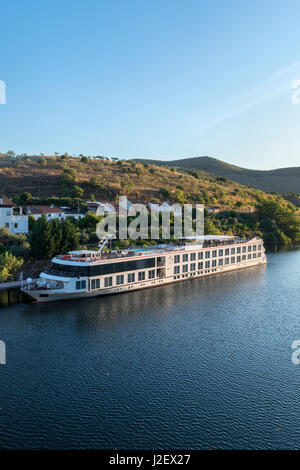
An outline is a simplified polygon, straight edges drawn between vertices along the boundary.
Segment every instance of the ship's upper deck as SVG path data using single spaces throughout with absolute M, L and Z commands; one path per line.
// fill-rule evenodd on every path
M 90 250 L 82 250 L 70 251 L 68 254 L 55 256 L 52 260 L 53 263 L 57 264 L 78 266 L 80 264 L 86 265 L 105 264 L 109 262 L 117 261 L 127 259 L 133 259 L 154 256 L 163 256 L 173 252 L 192 251 L 219 246 L 223 246 L 241 243 L 246 243 L 256 237 L 247 240 L 232 236 L 205 235 L 205 236 L 194 238 L 190 237 L 182 238 L 181 242 L 177 244 L 167 245 L 168 244 L 155 245 L 147 247 L 136 247 L 123 250 L 113 250 L 105 252 Z

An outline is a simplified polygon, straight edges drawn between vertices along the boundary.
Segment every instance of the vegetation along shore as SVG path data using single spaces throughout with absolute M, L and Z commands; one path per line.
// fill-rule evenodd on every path
M 15 209 L 21 207 L 22 217 L 27 214 L 29 224 L 27 233 L 13 233 L 6 225 L 0 227 L 0 282 L 18 278 L 22 271 L 24 276 L 35 276 L 53 255 L 80 248 L 97 248 L 98 240 L 96 233 L 96 226 L 99 220 L 92 208 L 94 201 L 117 203 L 120 194 L 127 195 L 132 202 L 155 203 L 200 203 L 205 205 L 205 233 L 236 235 L 246 238 L 255 234 L 262 236 L 266 246 L 296 245 L 300 243 L 300 218 L 298 205 L 299 199 L 297 192 L 292 193 L 274 190 L 275 179 L 272 180 L 272 192 L 266 192 L 253 186 L 240 183 L 220 174 L 220 163 L 214 164 L 213 159 L 205 160 L 205 169 L 197 167 L 193 168 L 189 158 L 185 167 L 177 162 L 165 162 L 141 160 L 129 160 L 100 156 L 90 157 L 83 155 L 75 156 L 57 153 L 51 156 L 39 155 L 29 156 L 25 154 L 17 155 L 11 151 L 0 154 L 0 197 L 7 197 Z M 146 246 L 157 241 L 145 240 L 116 240 L 112 242 L 112 249 L 126 247 L 130 244 Z M 41 213 L 37 217 L 35 209 L 45 207 L 55 208 L 63 213 L 63 217 L 52 218 L 40 209 Z M 231 170 L 231 174 L 239 172 Z

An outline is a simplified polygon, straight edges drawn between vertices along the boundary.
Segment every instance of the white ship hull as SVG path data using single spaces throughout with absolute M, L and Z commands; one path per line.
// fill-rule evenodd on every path
M 80 292 L 76 291 L 70 291 L 66 289 L 31 289 L 27 286 L 21 289 L 35 300 L 39 302 L 46 302 L 62 300 L 83 299 L 105 295 L 117 294 L 161 286 L 168 284 L 211 276 L 252 267 L 265 265 L 267 261 L 265 254 L 261 259 L 257 259 L 240 263 L 230 266 L 217 267 L 214 269 L 210 269 L 204 270 L 200 275 L 196 272 L 178 275 L 176 279 L 172 276 L 166 277 L 162 279 L 156 279 L 146 280 L 139 282 L 112 287 L 105 287 L 95 290 L 88 290 Z M 87 285 L 91 285 L 89 279 L 86 279 Z

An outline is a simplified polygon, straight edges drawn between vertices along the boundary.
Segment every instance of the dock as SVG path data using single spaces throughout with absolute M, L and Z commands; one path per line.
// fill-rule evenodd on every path
M 22 285 L 24 281 L 22 281 L 18 280 L 20 281 L 16 281 L 0 283 L 0 291 L 3 290 L 7 290 L 15 288 L 22 287 Z

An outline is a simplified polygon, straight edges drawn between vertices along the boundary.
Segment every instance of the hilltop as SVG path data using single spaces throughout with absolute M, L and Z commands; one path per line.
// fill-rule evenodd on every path
M 236 209 L 244 211 L 248 211 L 263 199 L 273 199 L 282 200 L 285 204 L 289 204 L 279 196 L 274 196 L 229 180 L 224 174 L 217 176 L 207 172 L 212 170 L 211 164 L 219 161 L 212 159 L 205 159 L 206 165 L 205 170 L 188 170 L 184 168 L 162 165 L 145 161 L 139 162 L 114 159 L 107 159 L 103 157 L 89 158 L 84 156 L 78 157 L 71 157 L 67 155 L 45 156 L 21 156 L 1 155 L 0 160 L 0 181 L 1 193 L 11 197 L 26 192 L 37 198 L 54 197 L 64 197 L 116 201 L 119 194 L 125 194 L 134 200 L 159 202 L 165 200 L 176 202 L 194 202 L 203 203 L 207 206 L 217 206 L 224 209 Z M 230 168 L 239 168 L 229 165 Z M 189 158 L 186 162 L 194 160 Z
M 254 188 L 269 192 L 292 193 L 300 194 L 300 167 L 281 168 L 273 170 L 255 170 L 239 167 L 211 157 L 203 156 L 204 157 L 187 158 L 169 161 L 151 160 L 136 160 L 142 162 L 144 161 L 161 166 L 174 167 L 186 170 L 194 169 L 208 172 L 218 176 L 225 177 L 244 185 L 250 186 Z

